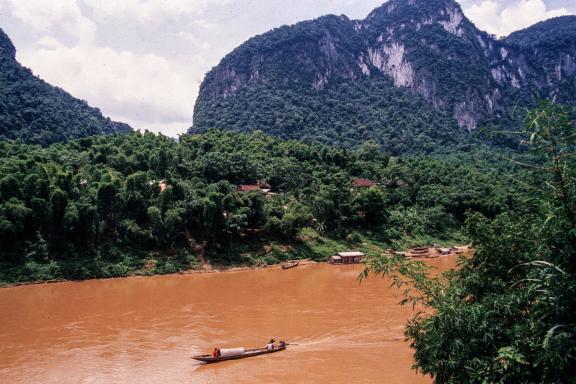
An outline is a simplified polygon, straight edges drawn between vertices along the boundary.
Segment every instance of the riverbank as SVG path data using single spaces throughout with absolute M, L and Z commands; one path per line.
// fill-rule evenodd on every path
M 138 271 L 124 276 L 112 277 L 98 277 L 91 279 L 59 279 L 41 280 L 27 281 L 11 283 L 7 283 L 0 285 L 0 288 L 6 288 L 31 285 L 49 284 L 75 281 L 116 279 L 134 277 L 148 277 L 162 275 L 187 275 L 202 274 L 219 273 L 236 272 L 257 270 L 266 269 L 282 269 L 282 263 L 269 265 L 240 265 L 234 266 L 214 265 L 207 263 L 198 269 L 193 269 L 183 270 L 171 273 L 157 274 L 143 274 Z M 306 259 L 289 260 L 299 262 L 298 266 L 302 266 L 321 263 L 317 261 Z
M 11 287 L 23 285 L 97 279 L 104 279 L 134 276 L 150 276 L 155 275 L 213 273 L 272 268 L 279 268 L 282 263 L 291 260 L 301 260 L 301 265 L 325 261 L 336 252 L 351 250 L 363 251 L 369 257 L 387 254 L 387 250 L 404 251 L 415 246 L 434 243 L 440 246 L 450 247 L 459 242 L 459 238 L 440 239 L 434 238 L 403 238 L 393 242 L 382 241 L 368 231 L 354 233 L 342 239 L 327 237 L 308 227 L 300 232 L 298 240 L 290 243 L 267 240 L 255 241 L 236 244 L 228 250 L 212 250 L 195 254 L 187 250 L 141 254 L 137 251 L 115 249 L 110 251 L 113 257 L 107 258 L 92 254 L 80 255 L 58 263 L 51 261 L 40 263 L 31 261 L 22 265 L 0 265 L 0 287 Z

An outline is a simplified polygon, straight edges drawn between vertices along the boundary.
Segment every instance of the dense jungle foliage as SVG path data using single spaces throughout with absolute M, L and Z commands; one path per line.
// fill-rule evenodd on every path
M 543 48 L 548 47 L 556 49 L 559 48 L 565 48 L 570 45 L 574 46 L 576 37 L 576 16 L 560 16 L 540 22 L 528 28 L 511 33 L 505 40 L 507 43 L 517 45 L 524 47 L 538 47 Z
M 422 303 L 434 311 L 418 314 L 408 325 L 406 334 L 415 349 L 415 367 L 424 373 L 432 375 L 436 383 L 572 383 L 576 369 L 576 129 L 573 110 L 551 104 L 545 104 L 529 114 L 525 132 L 525 142 L 537 157 L 545 159 L 541 165 L 531 164 L 529 179 L 536 199 L 518 209 L 510 209 L 490 218 L 478 212 L 469 213 L 466 222 L 466 231 L 473 242 L 474 254 L 461 260 L 461 268 L 440 278 L 428 279 L 423 263 L 395 258 L 374 258 L 367 271 L 391 276 L 397 286 L 414 285 L 422 293 L 417 295 L 407 289 L 405 303 Z
M 143 267 L 153 257 L 162 259 L 152 272 L 172 272 L 198 262 L 203 258 L 220 258 L 226 253 L 226 262 L 244 262 L 241 246 L 250 243 L 258 244 L 269 239 L 290 244 L 300 242 L 299 232 L 307 227 L 333 238 L 354 238 L 354 231 L 370 231 L 383 242 L 422 236 L 448 238 L 460 228 L 468 209 L 492 217 L 513 207 L 520 206 L 529 198 L 521 181 L 503 178 L 498 169 L 481 168 L 493 161 L 482 151 L 468 154 L 466 162 L 456 156 L 447 160 L 418 157 L 402 159 L 385 156 L 376 144 L 368 142 L 356 151 L 275 139 L 258 132 L 249 135 L 218 131 L 212 131 L 200 136 L 182 136 L 180 142 L 150 133 L 94 137 L 43 148 L 10 142 L 0 142 L 0 253 L 2 280 L 26 280 L 58 277 L 77 278 L 122 275 Z M 267 182 L 275 194 L 267 197 L 258 192 L 239 192 L 238 184 L 255 184 L 259 179 Z M 351 188 L 352 177 L 368 178 L 379 184 L 371 188 Z
M 307 142 L 315 142 L 344 147 L 356 147 L 369 139 L 378 143 L 384 151 L 393 155 L 430 153 L 448 146 L 465 147 L 474 141 L 461 129 L 450 115 L 436 110 L 419 97 L 394 87 L 392 80 L 384 76 L 374 76 L 368 79 L 329 85 L 322 93 L 300 87 L 284 88 L 262 85 L 244 88 L 234 96 L 205 101 L 210 104 L 196 109 L 194 132 L 203 132 L 209 128 L 224 128 L 239 132 L 249 132 L 257 130 L 285 139 L 297 139 Z
M 128 132 L 132 130 L 127 124 L 114 122 L 104 117 L 98 109 L 90 107 L 85 101 L 77 99 L 61 89 L 50 85 L 33 75 L 31 71 L 18 63 L 15 58 L 15 49 L 11 42 L 4 32 L 0 28 L 0 140 L 19 140 L 23 142 L 46 145 L 56 142 L 77 138 L 101 134 L 109 134 L 117 132 Z

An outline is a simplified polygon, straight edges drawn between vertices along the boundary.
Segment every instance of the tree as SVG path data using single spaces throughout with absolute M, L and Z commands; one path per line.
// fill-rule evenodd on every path
M 164 236 L 166 239 L 167 245 L 171 247 L 174 245 L 174 241 L 183 233 L 184 228 L 183 226 L 184 222 L 182 217 L 185 211 L 181 208 L 171 208 L 165 212 L 164 217 Z
M 116 211 L 115 207 L 117 206 L 117 190 L 115 185 L 110 182 L 104 182 L 99 185 L 97 192 L 97 204 L 100 222 L 104 225 L 100 228 L 103 234 L 109 234 L 114 232 L 116 224 Z
M 21 194 L 19 181 L 15 177 L 10 175 L 5 177 L 0 180 L 0 197 L 3 201 L 7 201 L 13 198 L 20 198 Z
M 357 211 L 363 215 L 364 221 L 367 226 L 373 226 L 387 222 L 386 197 L 385 195 L 379 188 L 373 187 L 363 191 L 362 191 L 356 196 L 355 203 Z
M 71 203 L 67 205 L 63 218 L 64 229 L 70 234 L 74 233 L 77 229 L 80 221 L 79 212 L 77 207 L 75 203 Z
M 50 199 L 53 225 L 57 229 L 61 229 L 62 222 L 66 208 L 68 204 L 68 197 L 67 193 L 60 189 L 57 189 L 52 192 Z

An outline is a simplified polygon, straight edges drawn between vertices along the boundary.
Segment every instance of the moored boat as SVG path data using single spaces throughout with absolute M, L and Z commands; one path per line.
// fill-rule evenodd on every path
M 299 265 L 299 261 L 295 261 L 291 262 L 288 262 L 282 263 L 282 269 L 287 269 L 295 267 Z
M 234 353 L 227 353 L 228 350 L 222 350 L 222 355 L 215 357 L 209 354 L 193 356 L 193 359 L 204 362 L 209 363 L 214 363 L 223 361 L 241 359 L 266 354 L 278 352 L 286 349 L 286 346 L 279 346 L 272 349 L 268 349 L 265 347 L 252 349 L 236 348 L 232 349 L 238 352 Z

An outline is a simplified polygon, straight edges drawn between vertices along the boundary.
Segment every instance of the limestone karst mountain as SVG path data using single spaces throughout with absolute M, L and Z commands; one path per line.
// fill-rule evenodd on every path
M 230 53 L 205 76 L 194 111 L 194 124 L 190 132 L 200 132 L 213 127 L 243 131 L 259 130 L 285 138 L 312 139 L 337 145 L 353 146 L 370 139 L 379 143 L 392 153 L 425 152 L 439 144 L 458 144 L 466 140 L 470 132 L 482 127 L 509 128 L 520 121 L 511 111 L 516 107 L 532 106 L 538 98 L 556 97 L 567 103 L 574 103 L 576 92 L 576 16 L 556 18 L 515 33 L 504 39 L 498 39 L 478 29 L 465 17 L 459 4 L 452 0 L 391 0 L 370 13 L 364 20 L 351 20 L 344 16 L 329 16 L 278 28 L 249 40 Z

